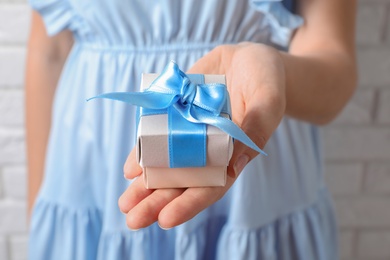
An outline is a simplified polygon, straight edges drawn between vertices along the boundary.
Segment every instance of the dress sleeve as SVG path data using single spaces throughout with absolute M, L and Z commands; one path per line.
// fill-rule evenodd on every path
M 73 31 L 73 32 L 83 28 L 82 20 L 71 5 L 68 0 L 29 0 L 31 7 L 39 13 L 42 17 L 44 21 L 48 35 L 52 36 L 66 29 Z
M 269 24 L 271 31 L 271 41 L 276 44 L 283 47 L 288 47 L 294 30 L 301 26 L 303 23 L 303 19 L 301 16 L 293 14 L 286 9 L 281 0 L 253 0 L 252 2 L 257 10 L 265 15 L 266 22 Z

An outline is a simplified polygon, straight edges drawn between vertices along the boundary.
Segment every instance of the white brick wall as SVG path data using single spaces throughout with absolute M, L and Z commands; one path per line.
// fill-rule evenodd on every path
M 5 166 L 3 169 L 3 180 L 2 178 L 3 186 L 3 191 L 4 197 L 12 199 L 17 200 L 23 201 L 26 200 L 26 191 L 27 193 L 26 184 L 26 168 L 23 166 Z
M 25 45 L 29 30 L 30 10 L 25 1 L 9 1 L 0 0 L 0 259 L 5 260 L 21 260 L 26 259 L 27 245 L 26 197 L 25 142 L 24 134 L 23 103 L 23 82 L 25 54 Z
M 0 236 L 0 259 L 6 259 L 4 260 L 8 259 L 8 247 L 6 238 L 4 236 Z
M 364 231 L 359 235 L 358 248 L 358 254 L 363 257 L 372 258 L 385 258 L 389 259 L 390 253 L 390 231 Z
M 27 259 L 27 250 L 28 240 L 27 235 L 12 235 L 10 238 L 10 246 L 9 244 L 10 250 L 10 259 L 13 260 L 23 260 Z
M 340 248 L 340 256 L 342 259 L 351 258 L 353 254 L 354 243 L 355 235 L 355 231 L 341 231 L 340 234 L 339 238 Z
M 390 89 L 381 89 L 383 90 L 379 90 L 380 94 L 378 100 L 378 112 L 376 116 L 377 122 L 379 124 L 390 125 L 390 101 L 389 103 L 390 97 Z
M 340 243 L 342 260 L 390 260 L 390 0 L 364 0 L 359 2 L 356 43 L 358 47 L 359 77 L 359 87 L 353 98 L 341 115 L 330 125 L 325 128 L 326 170 L 326 179 L 333 194 L 340 228 Z
M 390 0 L 361 0 L 359 4 L 357 31 L 358 56 L 360 77 L 358 90 L 342 114 L 330 125 L 325 128 L 326 168 L 326 179 L 334 196 L 340 228 L 340 243 L 342 260 L 381 260 L 390 259 Z M 23 115 L 23 83 L 25 52 L 25 43 L 27 38 L 30 18 L 29 9 L 25 0 L 0 0 L 0 258 L 5 260 L 26 259 L 27 241 L 26 206 L 26 182 L 24 124 Z

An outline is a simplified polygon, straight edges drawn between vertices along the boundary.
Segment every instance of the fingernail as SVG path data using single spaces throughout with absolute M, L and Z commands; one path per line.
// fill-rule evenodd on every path
M 135 180 L 138 176 L 133 178 L 129 178 L 125 175 L 127 174 L 124 174 L 124 178 L 129 181 Z
M 166 230 L 170 230 L 172 228 L 166 228 L 162 227 L 158 222 L 158 225 L 161 229 Z
M 240 174 L 243 169 L 247 164 L 249 161 L 249 157 L 247 155 L 243 154 L 238 158 L 233 167 L 234 169 L 235 175 L 236 177 Z
M 131 175 L 129 173 L 133 172 L 132 171 L 131 167 L 129 166 L 131 165 L 125 164 L 123 168 L 124 177 L 126 180 L 130 180 L 133 178 L 129 177 L 126 177 Z
M 141 229 L 133 229 L 129 228 L 129 230 L 134 231 L 139 231 Z

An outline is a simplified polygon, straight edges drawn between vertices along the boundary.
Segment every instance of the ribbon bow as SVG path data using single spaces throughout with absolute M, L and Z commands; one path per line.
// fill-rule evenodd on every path
M 177 64 L 171 61 L 160 75 L 154 80 L 149 88 L 142 92 L 115 92 L 102 94 L 88 99 L 87 101 L 97 98 L 106 98 L 125 102 L 148 109 L 157 110 L 163 110 L 172 107 L 184 118 L 190 122 L 198 124 L 205 124 L 214 126 L 238 140 L 254 150 L 264 155 L 268 155 L 263 151 L 234 123 L 231 120 L 221 116 L 221 112 L 229 112 L 224 110 L 225 104 L 227 103 L 229 96 L 225 85 L 217 83 L 207 84 L 194 84 L 186 74 L 180 70 Z

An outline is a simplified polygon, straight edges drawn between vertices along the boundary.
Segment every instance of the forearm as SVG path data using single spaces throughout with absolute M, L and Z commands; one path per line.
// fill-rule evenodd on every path
M 355 88 L 356 82 L 356 71 L 354 58 L 348 55 L 328 52 L 323 52 L 299 56 L 286 53 L 281 53 L 282 58 L 285 65 L 286 85 L 286 114 L 315 124 L 324 124 L 330 122 L 343 108 L 351 96 Z
M 52 101 L 55 90 L 56 82 L 56 76 L 59 72 L 54 72 L 52 68 L 50 68 L 48 64 L 31 54 L 28 58 L 26 74 L 25 95 L 26 132 L 27 146 L 28 170 L 28 208 L 31 209 L 42 180 L 43 176 L 45 156 L 47 141 L 50 129 L 50 122 Z M 51 74 L 49 78 L 47 75 L 50 70 Z
M 286 114 L 317 124 L 326 124 L 335 117 L 345 105 L 355 89 L 357 79 L 355 51 L 355 32 L 356 0 L 350 0 L 299 0 L 300 7 L 299 11 L 305 22 L 297 31 L 294 36 L 288 53 L 282 53 L 286 77 L 286 95 L 287 101 Z
M 59 35 L 52 38 L 48 38 L 44 30 L 42 22 L 37 15 L 33 19 L 33 25 L 31 29 L 31 35 L 29 40 L 26 67 L 25 96 L 26 132 L 27 146 L 28 170 L 28 209 L 30 210 L 37 194 L 43 177 L 45 157 L 47 142 L 50 130 L 51 118 L 51 110 L 54 93 L 64 61 L 67 50 L 70 46 L 68 38 L 68 35 Z M 62 47 L 58 47 L 59 42 L 63 42 Z

